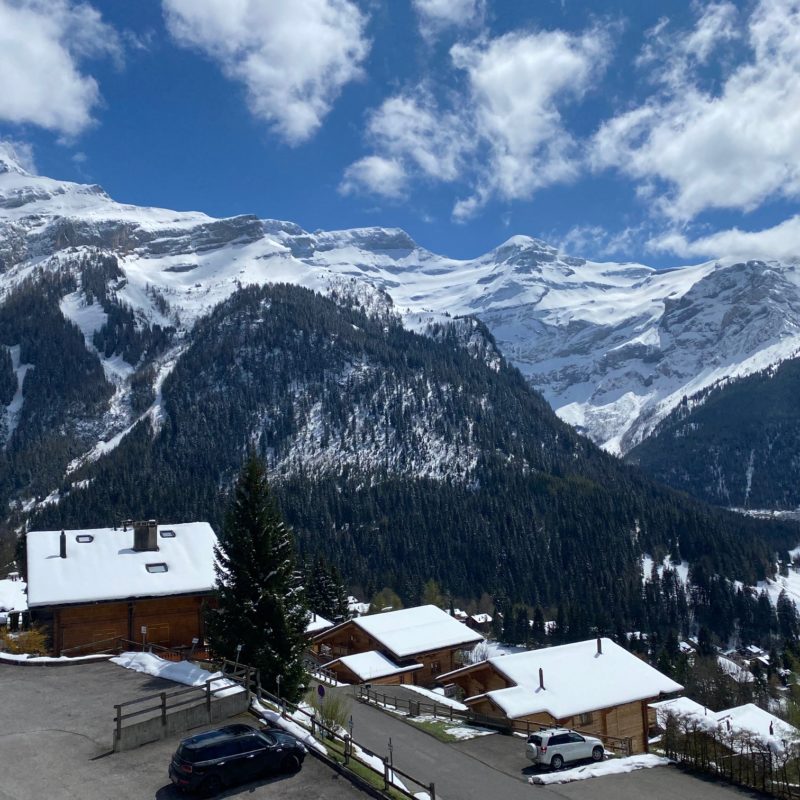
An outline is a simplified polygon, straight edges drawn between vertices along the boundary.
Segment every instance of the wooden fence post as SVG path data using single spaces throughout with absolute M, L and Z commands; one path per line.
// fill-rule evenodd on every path
M 161 699 L 161 719 L 162 727 L 166 728 L 167 722 L 167 693 L 163 691 L 160 695 Z
M 206 689 L 206 707 L 208 719 L 209 723 L 211 720 L 211 681 L 207 680 L 205 683 Z
M 384 789 L 388 790 L 390 784 L 389 771 L 389 764 L 388 757 L 384 757 L 383 761 L 384 763 Z
M 436 800 L 435 786 L 435 782 L 431 782 L 429 788 L 429 792 L 430 800 Z
M 122 720 L 121 705 L 115 705 L 116 713 L 115 743 L 114 751 L 116 750 L 119 743 L 121 739 L 121 732 Z

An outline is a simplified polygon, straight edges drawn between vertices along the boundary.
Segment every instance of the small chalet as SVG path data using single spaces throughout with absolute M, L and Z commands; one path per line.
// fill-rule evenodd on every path
M 27 534 L 28 603 L 33 621 L 49 628 L 54 654 L 77 647 L 91 653 L 92 644 L 118 637 L 137 642 L 146 642 L 174 648 L 192 645 L 192 638 L 203 639 L 203 615 L 215 587 L 214 548 L 218 539 L 207 522 L 161 525 L 151 520 L 110 528 L 64 531 L 34 531 Z
M 460 651 L 470 649 L 485 638 L 434 605 L 427 605 L 355 618 L 321 632 L 312 638 L 312 646 L 321 658 L 331 658 L 324 666 L 333 671 L 341 681 L 352 683 L 410 684 L 431 685 L 441 673 L 451 670 L 458 665 Z
M 509 720 L 568 727 L 596 735 L 631 739 L 632 753 L 646 752 L 648 745 L 648 705 L 666 694 L 680 691 L 682 687 L 609 639 L 598 639 L 492 658 L 439 676 L 441 682 L 455 683 L 465 691 L 465 703 L 476 712 Z

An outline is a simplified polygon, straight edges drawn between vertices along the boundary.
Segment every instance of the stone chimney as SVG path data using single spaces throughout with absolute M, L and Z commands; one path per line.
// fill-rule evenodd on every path
M 143 520 L 133 522 L 134 536 L 133 550 L 138 552 L 147 551 L 158 551 L 158 538 L 157 534 L 158 528 L 156 520 Z
M 63 529 L 60 534 L 59 541 L 59 545 L 60 553 L 59 551 L 60 558 L 64 559 L 67 557 L 66 546 L 66 535 Z

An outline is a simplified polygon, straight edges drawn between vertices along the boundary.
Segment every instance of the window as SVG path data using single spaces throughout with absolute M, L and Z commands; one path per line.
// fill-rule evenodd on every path
M 165 529 L 160 531 L 160 536 L 163 538 L 175 538 L 176 534 L 174 530 L 170 529 Z
M 568 736 L 570 742 L 575 743 L 581 743 L 585 742 L 585 738 L 575 733 L 569 733 Z
M 166 563 L 162 562 L 156 563 L 146 564 L 146 568 L 148 572 L 153 573 L 164 573 L 168 571 L 168 567 Z
M 432 675 L 440 674 L 441 668 L 440 661 L 436 660 L 437 661 L 431 661 L 430 667 L 430 671 Z
M 259 732 L 258 736 L 262 739 L 263 743 L 270 747 L 274 746 L 278 743 L 276 739 L 273 735 L 263 732 Z
M 589 713 L 584 713 L 580 714 L 579 721 L 580 725 L 590 725 L 592 722 L 592 716 L 593 718 L 592 712 L 587 712 Z
M 76 535 L 76 541 L 79 543 L 89 543 L 93 541 L 94 537 L 91 535 L 86 534 Z

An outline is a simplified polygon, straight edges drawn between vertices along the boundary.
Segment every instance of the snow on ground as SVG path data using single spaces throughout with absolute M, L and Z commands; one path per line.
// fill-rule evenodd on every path
M 403 688 L 425 696 L 439 704 L 463 711 L 467 711 L 467 706 L 457 700 L 450 698 L 444 696 L 444 689 L 438 689 L 431 690 L 418 686 L 408 685 L 404 685 Z
M 9 348 L 12 361 L 12 368 L 15 373 L 17 381 L 17 388 L 11 401 L 5 410 L 6 428 L 6 441 L 8 441 L 16 428 L 20 417 L 23 403 L 23 385 L 27 372 L 34 366 L 31 364 L 22 364 L 20 359 L 21 349 L 21 345 L 16 345 Z
M 643 754 L 625 758 L 613 759 L 598 763 L 577 767 L 572 769 L 531 776 L 528 783 L 541 785 L 560 784 L 608 775 L 629 773 L 641 769 L 665 766 L 670 763 L 669 759 L 651 754 Z
M 754 678 L 751 672 L 730 659 L 718 654 L 717 659 L 719 665 L 728 676 L 739 683 L 752 683 Z
M 108 656 L 94 654 L 90 655 L 74 657 L 61 656 L 57 657 L 41 656 L 36 656 L 28 654 L 17 654 L 0 651 L 0 660 L 20 662 L 35 664 L 62 663 L 68 662 L 73 663 L 84 661 L 92 661 L 105 660 Z
M 678 578 L 685 587 L 688 583 L 689 578 L 688 576 L 690 564 L 683 561 L 677 564 L 673 563 L 670 556 L 668 554 L 657 568 L 657 572 L 660 578 L 664 575 L 664 570 L 668 568 L 677 573 Z M 653 558 L 647 554 L 641 556 L 642 572 L 642 578 L 643 582 L 650 579 L 654 563 Z
M 464 725 L 451 725 L 443 728 L 443 732 L 455 738 L 464 741 L 484 736 L 496 734 L 497 731 L 476 726 Z M 446 725 L 447 720 L 441 716 L 436 717 L 430 714 L 426 714 L 410 718 L 411 722 L 431 723 L 441 725 Z
M 27 601 L 26 584 L 22 579 L 13 580 L 6 578 L 0 581 L 0 612 L 23 611 L 27 610 L 28 606 Z
M 240 685 L 223 677 L 223 672 L 210 673 L 190 661 L 173 662 L 165 660 L 151 653 L 145 652 L 124 652 L 120 656 L 109 659 L 111 662 L 128 669 L 138 672 L 169 680 L 189 686 L 202 687 L 210 680 L 215 679 L 210 687 L 217 697 L 238 693 L 244 690 Z
M 280 727 L 292 735 L 308 747 L 313 749 L 327 756 L 327 749 L 299 724 L 293 720 L 284 718 L 277 712 L 266 707 L 254 697 L 251 702 L 251 708 L 266 722 L 272 725 Z

